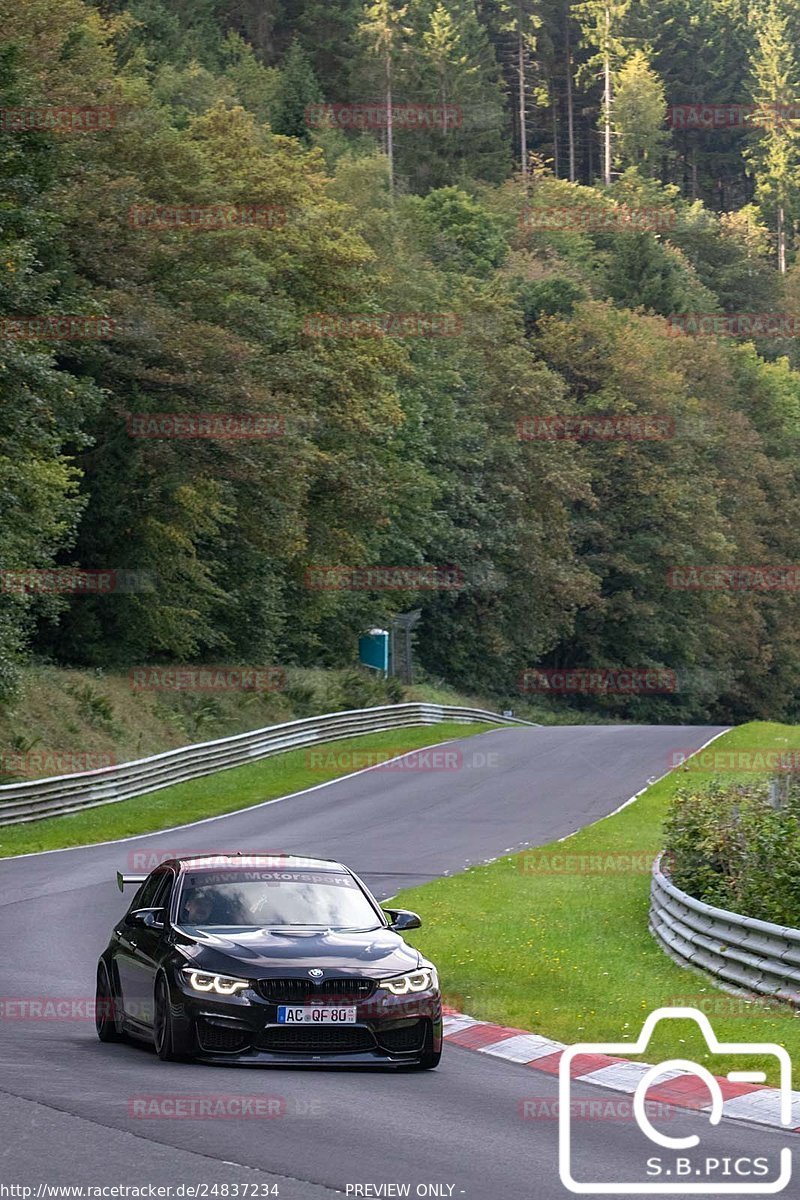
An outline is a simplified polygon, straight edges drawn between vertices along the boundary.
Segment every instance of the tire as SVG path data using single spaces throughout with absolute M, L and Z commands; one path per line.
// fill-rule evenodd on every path
M 419 1071 L 432 1070 L 438 1067 L 441 1059 L 441 1050 L 437 1053 L 426 1053 L 421 1056 L 418 1062 L 414 1065 L 414 1069 Z
M 121 1042 L 123 1038 L 118 1025 L 118 1017 L 119 1003 L 111 984 L 107 967 L 102 959 L 98 964 L 95 1006 L 95 1021 L 97 1034 L 100 1041 L 106 1043 Z
M 418 1071 L 427 1070 L 432 1070 L 438 1067 L 441 1059 L 442 1053 L 441 1047 L 437 1053 L 431 1049 L 433 1038 L 432 1029 L 429 1028 L 425 1040 L 423 1051 L 418 1061 L 414 1064 L 413 1069 Z
M 158 974 L 156 981 L 154 995 L 154 1040 L 156 1052 L 162 1061 L 187 1061 L 192 1058 L 195 1050 L 195 1042 L 193 1033 L 176 1020 L 167 980 L 163 974 Z

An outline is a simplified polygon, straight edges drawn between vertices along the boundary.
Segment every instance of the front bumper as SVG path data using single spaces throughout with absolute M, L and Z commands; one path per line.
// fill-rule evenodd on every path
M 218 997 L 194 992 L 182 979 L 173 983 L 173 1018 L 195 1034 L 197 1059 L 220 1063 L 301 1065 L 374 1064 L 397 1067 L 416 1063 L 425 1055 L 440 1053 L 442 1042 L 442 1020 L 441 997 L 437 989 L 398 998 L 379 989 L 370 999 L 355 1003 L 356 1024 L 331 1025 L 314 1024 L 292 1025 L 278 1024 L 278 1003 L 265 999 L 252 988 L 233 997 Z

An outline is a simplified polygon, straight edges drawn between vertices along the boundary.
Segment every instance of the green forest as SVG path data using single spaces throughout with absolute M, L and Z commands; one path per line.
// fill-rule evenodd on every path
M 451 685 L 513 698 L 526 670 L 650 668 L 674 673 L 676 687 L 660 694 L 579 696 L 569 702 L 638 721 L 736 721 L 800 717 L 800 344 L 800 266 L 794 232 L 800 212 L 800 9 L 788 0 L 129 0 L 0 0 L 0 694 L 8 700 L 29 661 L 118 670 L 146 664 L 214 663 L 336 667 L 353 663 L 360 632 L 416 608 L 418 662 Z M 51 585 L 73 568 L 127 579 L 113 594 Z M 361 586 L 324 586 L 335 568 L 361 568 Z M 238 422 L 236 435 L 208 435 L 212 416 Z M 372 569 L 406 568 L 388 588 Z

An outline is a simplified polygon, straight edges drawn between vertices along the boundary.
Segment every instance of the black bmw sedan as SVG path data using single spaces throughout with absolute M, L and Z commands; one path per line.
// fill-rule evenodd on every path
M 438 1066 L 442 1045 L 442 1011 L 436 968 L 403 941 L 402 931 L 419 927 L 419 916 L 404 910 L 382 909 L 358 876 L 338 862 L 286 855 L 266 856 L 227 855 L 166 860 L 147 876 L 118 875 L 118 885 L 139 884 L 130 907 L 116 926 L 97 967 L 96 1025 L 101 1042 L 118 1041 L 128 1036 L 152 1043 L 162 1060 L 200 1059 L 216 1063 L 329 1064 L 379 1064 L 430 1069 Z

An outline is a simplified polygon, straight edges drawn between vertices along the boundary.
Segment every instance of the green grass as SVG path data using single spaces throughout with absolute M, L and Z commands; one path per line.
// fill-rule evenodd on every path
M 399 688 L 397 679 L 384 680 L 365 668 L 287 667 L 285 689 L 274 692 L 154 692 L 133 690 L 127 671 L 68 668 L 40 662 L 23 669 L 15 694 L 0 700 L 0 786 L 102 765 L 125 762 L 181 747 L 293 720 L 352 709 L 401 702 L 424 701 L 500 712 L 510 708 L 520 718 L 543 724 L 607 723 L 614 718 L 570 708 L 563 699 L 551 702 L 542 697 L 511 694 L 504 696 L 465 692 L 419 670 L 417 683 Z
M 0 857 L 99 842 L 167 828 L 244 808 L 318 784 L 345 774 L 376 760 L 375 756 L 394 754 L 456 738 L 465 738 L 497 727 L 490 724 L 467 725 L 449 722 L 431 726 L 405 728 L 351 738 L 308 749 L 292 750 L 258 762 L 221 772 L 133 799 L 71 814 L 13 826 L 0 826 Z
M 40 663 L 24 669 L 15 695 L 0 700 L 0 784 L 66 773 L 71 769 L 58 763 L 71 760 L 100 764 L 129 761 L 172 749 L 290 721 L 329 713 L 398 702 L 397 680 L 383 680 L 373 672 L 355 667 L 335 669 L 287 667 L 285 689 L 273 692 L 153 692 L 133 690 L 127 671 L 72 669 Z M 401 701 L 424 700 L 499 711 L 510 705 L 482 697 L 469 696 L 452 688 L 429 686 L 424 682 L 401 689 Z
M 457 1008 L 476 1017 L 543 1034 L 565 1043 L 634 1041 L 647 1014 L 665 1004 L 685 1004 L 706 1011 L 720 1041 L 780 1042 L 800 1064 L 800 1018 L 789 1008 L 758 1001 L 750 1003 L 721 990 L 697 972 L 677 966 L 648 933 L 649 868 L 661 845 L 661 826 L 670 797 L 679 785 L 703 783 L 701 773 L 679 769 L 649 788 L 634 804 L 557 844 L 513 856 L 399 894 L 395 903 L 421 913 L 426 928 L 414 937 L 415 944 L 438 964 L 445 994 Z M 707 1054 L 692 1021 L 659 1026 L 643 1061 L 654 1062 L 678 1056 L 701 1062 L 718 1074 L 731 1069 L 767 1069 L 771 1083 L 778 1082 L 771 1060 L 744 1057 L 726 1062 Z M 734 729 L 713 745 L 723 749 L 800 749 L 800 728 L 754 723 Z M 583 857 L 571 864 L 553 863 L 555 854 Z M 600 855 L 602 861 L 586 868 L 585 857 Z

